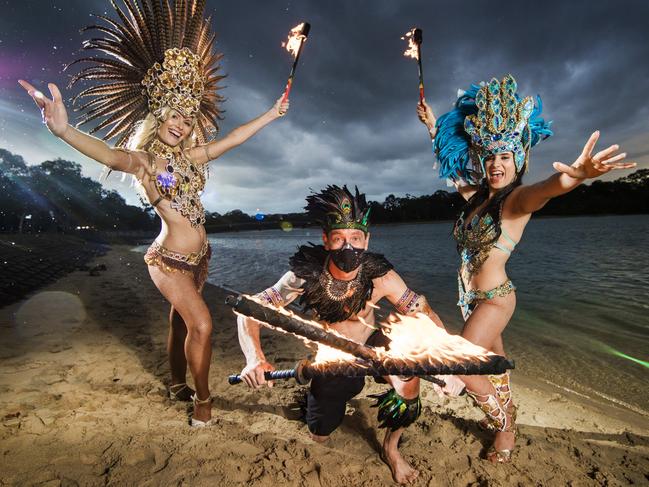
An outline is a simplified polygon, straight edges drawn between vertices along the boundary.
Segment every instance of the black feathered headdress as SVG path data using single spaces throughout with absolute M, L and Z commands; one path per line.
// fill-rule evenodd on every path
M 319 193 L 315 193 L 306 197 L 307 203 L 305 208 L 310 216 L 317 220 L 326 232 L 337 229 L 359 229 L 367 234 L 369 225 L 369 216 L 371 208 L 367 204 L 365 194 L 360 194 L 356 186 L 354 195 L 350 192 L 346 185 L 341 188 L 336 185 L 330 185 Z

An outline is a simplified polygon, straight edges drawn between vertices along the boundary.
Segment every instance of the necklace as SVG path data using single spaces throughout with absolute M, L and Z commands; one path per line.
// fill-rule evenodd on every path
M 181 150 L 179 146 L 174 147 L 170 146 L 156 138 L 149 145 L 148 151 L 157 157 L 168 160 L 181 153 Z
M 331 300 L 339 302 L 349 298 L 355 294 L 361 283 L 362 265 L 358 268 L 357 275 L 351 280 L 347 281 L 335 279 L 328 270 L 328 259 L 326 259 L 324 268 L 319 277 L 319 281 L 327 296 Z

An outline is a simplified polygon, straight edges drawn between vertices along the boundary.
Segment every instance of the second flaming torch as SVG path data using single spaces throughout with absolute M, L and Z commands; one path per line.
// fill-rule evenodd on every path
M 422 64 L 421 57 L 422 31 L 420 28 L 413 28 L 401 38 L 408 41 L 408 49 L 403 53 L 407 57 L 411 57 L 417 60 L 418 65 L 419 87 L 419 92 L 420 102 L 424 101 L 424 85 Z
M 294 61 L 289 76 L 282 101 L 285 101 L 289 96 L 300 55 L 302 51 L 304 43 L 308 36 L 310 29 L 310 23 L 304 22 L 291 29 L 287 41 L 281 44 L 284 48 L 294 56 Z

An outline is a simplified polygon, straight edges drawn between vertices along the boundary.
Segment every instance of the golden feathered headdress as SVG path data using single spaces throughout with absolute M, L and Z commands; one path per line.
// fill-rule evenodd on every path
M 212 51 L 216 35 L 210 31 L 210 18 L 204 19 L 205 0 L 122 0 L 123 9 L 111 0 L 111 4 L 119 17 L 119 22 L 104 15 L 95 15 L 107 25 L 94 25 L 83 28 L 82 32 L 96 30 L 104 36 L 84 41 L 82 50 L 95 51 L 95 55 L 76 60 L 65 68 L 80 62 L 90 64 L 71 78 L 70 87 L 81 81 L 98 81 L 98 85 L 85 89 L 73 98 L 74 105 L 81 99 L 90 99 L 76 109 L 82 113 L 78 126 L 100 119 L 99 124 L 91 130 L 91 134 L 108 127 L 104 140 L 117 138 L 116 146 L 124 146 L 133 132 L 136 122 L 145 118 L 150 111 L 158 118 L 164 106 L 168 106 L 189 117 L 196 117 L 196 133 L 200 143 L 204 143 L 218 128 L 217 121 L 222 119 L 219 104 L 223 99 L 217 92 L 219 82 L 224 76 L 218 74 L 221 55 Z

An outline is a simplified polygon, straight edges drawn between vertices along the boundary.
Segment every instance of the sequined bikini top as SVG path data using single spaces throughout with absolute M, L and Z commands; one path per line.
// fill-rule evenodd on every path
M 166 164 L 164 172 L 156 174 L 155 185 L 160 196 L 152 203 L 154 207 L 163 199 L 170 201 L 171 207 L 179 212 L 190 221 L 192 226 L 197 226 L 205 223 L 205 212 L 200 197 L 206 182 L 206 174 L 203 168 L 199 167 L 191 162 L 179 147 L 171 147 L 157 139 L 153 140 L 148 149 L 148 153 L 166 160 Z M 155 160 L 151 157 L 151 164 L 155 168 Z
M 501 234 L 509 244 L 511 248 L 506 247 L 503 243 L 493 241 L 496 236 L 496 230 L 492 216 L 488 212 L 481 217 L 477 213 L 466 226 L 463 213 L 462 213 L 456 222 L 453 232 L 454 237 L 457 243 L 457 248 L 461 258 L 461 266 L 460 271 L 462 278 L 468 281 L 476 274 L 487 259 L 492 248 L 496 248 L 510 255 L 517 244 L 508 234 L 501 226 Z

